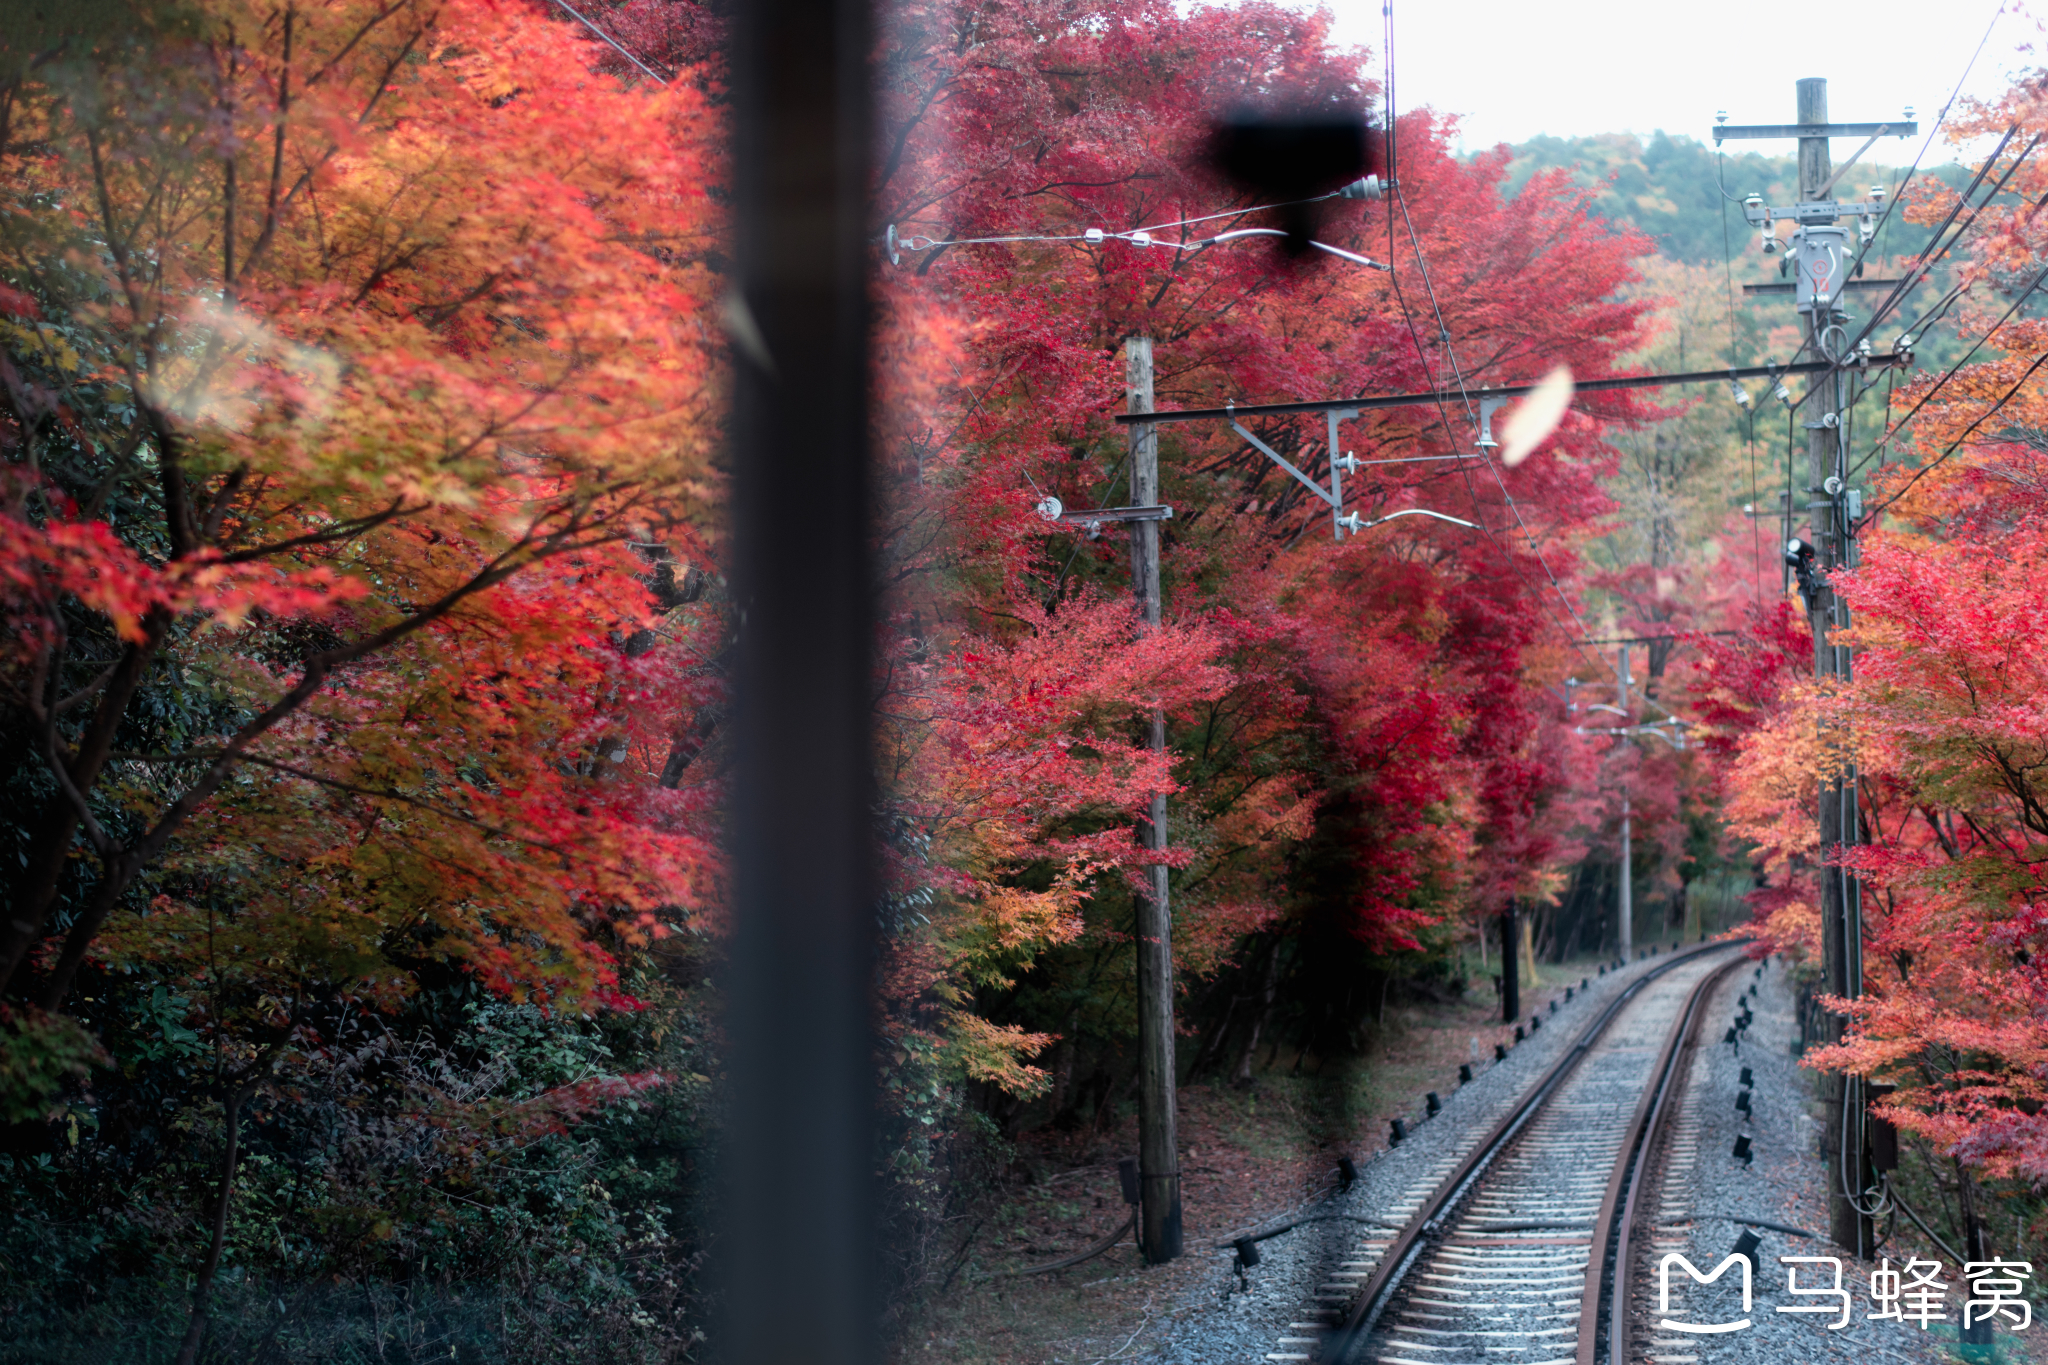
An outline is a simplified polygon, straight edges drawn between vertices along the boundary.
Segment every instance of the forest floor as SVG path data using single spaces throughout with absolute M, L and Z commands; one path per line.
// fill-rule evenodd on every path
M 1145 1267 L 1128 1237 L 1099 1257 L 1058 1272 L 1021 1276 L 1006 1272 L 1059 1259 L 1103 1239 L 1125 1216 L 1115 1163 L 1138 1149 L 1135 1112 L 1121 1113 L 1107 1133 L 1033 1132 L 1017 1138 L 1014 1175 L 969 1242 L 953 1282 L 931 1301 L 897 1348 L 897 1365 L 1092 1365 L 1144 1359 L 1147 1331 L 1169 1311 L 1218 1278 L 1233 1254 L 1215 1247 L 1225 1237 L 1302 1204 L 1332 1178 L 1339 1155 L 1362 1162 L 1384 1147 L 1395 1116 L 1412 1123 L 1423 1116 L 1426 1092 L 1454 1092 L 1461 1063 L 1492 1060 L 1494 1043 L 1512 1044 L 1514 1026 L 1500 1023 L 1497 996 L 1481 984 L 1457 1003 L 1390 1003 L 1366 1054 L 1318 1069 L 1286 1053 L 1272 1060 L 1247 1091 L 1220 1080 L 1184 1086 L 1178 1096 L 1186 1254 L 1165 1266 Z M 1550 1000 L 1598 971 L 1597 960 L 1542 965 L 1538 984 L 1522 988 L 1522 1015 L 1548 1014 Z

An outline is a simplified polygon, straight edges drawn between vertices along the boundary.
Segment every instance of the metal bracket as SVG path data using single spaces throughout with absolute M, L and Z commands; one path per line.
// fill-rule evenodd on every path
M 1912 118 L 1883 123 L 1777 124 L 1773 125 L 1718 125 L 1712 131 L 1716 143 L 1726 140 L 1895 136 L 1904 138 L 1918 135 L 1919 125 Z
M 1490 451 L 1498 448 L 1498 443 L 1493 436 L 1491 423 L 1494 414 L 1508 402 L 1508 398 L 1495 396 L 1491 397 L 1482 394 L 1479 405 L 1480 417 L 1480 433 L 1477 444 L 1481 451 Z
M 1148 505 L 1062 511 L 1055 517 L 1050 519 L 1060 524 L 1084 526 L 1093 536 L 1103 524 L 1165 521 L 1173 519 L 1174 509 L 1169 505 Z
M 1326 503 L 1341 510 L 1341 504 L 1328 489 L 1307 475 L 1232 418 L 1231 426 L 1242 438 L 1265 455 Z

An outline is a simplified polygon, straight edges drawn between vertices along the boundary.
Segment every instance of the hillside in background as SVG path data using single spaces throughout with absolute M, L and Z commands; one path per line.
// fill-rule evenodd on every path
M 1723 200 L 1721 184 L 1735 200 L 1756 191 L 1772 203 L 1790 204 L 1796 193 L 1796 160 L 1789 143 L 1760 144 L 1785 151 L 1777 157 L 1733 150 L 1749 144 L 1729 144 L 1718 181 L 1715 148 L 1692 138 L 1657 132 L 1646 141 L 1633 134 L 1620 133 L 1571 138 L 1543 136 L 1514 147 L 1505 189 L 1513 194 L 1540 170 L 1563 168 L 1596 193 L 1599 210 L 1611 220 L 1632 225 L 1652 238 L 1666 257 L 1690 264 L 1720 264 L 1725 244 L 1737 271 L 1761 278 L 1761 269 L 1771 268 L 1755 250 L 1753 232 L 1743 220 L 1739 203 Z M 1904 177 L 1905 167 L 1867 160 L 1856 165 L 1837 188 L 1838 199 L 1861 199 L 1871 185 L 1883 183 L 1891 194 Z M 1927 229 L 1903 222 L 1895 213 L 1885 229 L 1879 252 L 1892 255 L 1917 252 L 1926 240 Z M 1943 165 L 1926 173 L 1958 185 L 1968 176 L 1959 166 Z M 1872 156 L 1895 156 L 1912 144 L 1888 142 L 1873 149 Z

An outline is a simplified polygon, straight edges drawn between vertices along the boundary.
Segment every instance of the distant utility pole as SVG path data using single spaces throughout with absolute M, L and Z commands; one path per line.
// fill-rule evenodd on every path
M 1797 81 L 1798 124 L 1716 128 L 1716 142 L 1726 138 L 1790 138 L 1798 139 L 1799 203 L 1789 208 L 1766 206 L 1756 194 L 1745 200 L 1745 217 L 1762 230 L 1765 251 L 1778 250 L 1773 222 L 1790 220 L 1798 224 L 1785 248 L 1794 282 L 1770 292 L 1791 292 L 1805 321 L 1808 351 L 1829 364 L 1804 399 L 1811 485 L 1807 489 L 1812 541 L 1788 537 L 1784 556 L 1798 578 L 1813 634 L 1816 678 L 1848 680 L 1851 668 L 1848 650 L 1831 642 L 1831 633 L 1849 625 L 1848 611 L 1832 587 L 1830 574 L 1857 561 L 1854 526 L 1861 513 L 1861 491 L 1846 487 L 1849 471 L 1845 427 L 1848 366 L 1870 364 L 1868 343 L 1849 352 L 1844 297 L 1849 290 L 1897 283 L 1853 280 L 1848 269 L 1854 254 L 1841 220 L 1856 218 L 1859 244 L 1868 247 L 1882 212 L 1882 189 L 1860 202 L 1837 203 L 1831 194 L 1836 183 L 1881 135 L 1914 136 L 1918 126 L 1908 118 L 1881 124 L 1829 124 L 1825 79 L 1809 78 Z M 1859 885 L 1846 869 L 1828 865 L 1859 840 L 1855 775 L 1851 771 L 1822 786 L 1819 801 L 1824 968 L 1828 993 L 1848 999 L 1860 995 L 1862 934 Z M 1840 1073 L 1825 1077 L 1827 1159 L 1831 1167 L 1830 1236 L 1841 1246 L 1867 1258 L 1874 1249 L 1874 1231 L 1865 1200 L 1871 1192 L 1862 1082 Z M 1831 167 L 1830 137 L 1864 137 L 1862 146 L 1838 172 Z M 1840 1041 L 1844 1021 L 1840 1015 L 1824 1015 L 1824 1042 Z
M 1138 897 L 1136 938 L 1139 1024 L 1141 1228 L 1144 1255 L 1149 1264 L 1160 1264 L 1180 1256 L 1183 1240 L 1176 1124 L 1175 1026 L 1168 867 L 1159 861 L 1149 866 L 1149 894 Z M 1161 617 L 1159 523 L 1154 518 L 1129 521 L 1133 584 L 1144 632 L 1157 630 Z M 1148 423 L 1130 425 L 1131 503 L 1146 509 L 1159 504 L 1157 428 Z M 1150 414 L 1155 410 L 1152 338 L 1132 336 L 1125 345 L 1127 406 L 1130 414 Z M 1153 796 L 1142 832 L 1145 847 L 1161 854 L 1167 848 L 1166 799 L 1163 792 Z M 1164 713 L 1155 709 L 1150 720 L 1150 747 L 1156 754 L 1165 752 Z
M 1620 855 L 1618 886 L 1619 956 L 1625 962 L 1633 956 L 1632 853 L 1632 837 L 1630 795 L 1627 777 L 1624 773 L 1621 796 Z M 1632 723 L 1631 695 L 1630 646 L 1624 643 L 1620 648 L 1620 668 L 1618 678 L 1618 693 L 1624 728 Z M 1620 738 L 1624 746 L 1630 742 L 1624 733 Z

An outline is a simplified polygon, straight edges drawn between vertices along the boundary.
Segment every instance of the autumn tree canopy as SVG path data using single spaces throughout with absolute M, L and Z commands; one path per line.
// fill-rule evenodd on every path
M 620 1337 L 684 1330 L 683 1281 L 706 1255 L 698 1151 L 716 1148 L 727 656 L 745 615 L 724 593 L 724 352 L 745 324 L 724 302 L 724 81 L 716 10 L 659 0 L 590 8 L 661 80 L 533 0 L 302 4 L 201 0 L 140 29 L 78 34 L 10 74 L 0 97 L 0 446 L 7 454 L 0 538 L 9 914 L 0 927 L 8 1112 L 45 1249 L 103 1207 L 128 1221 L 109 1273 L 190 1295 L 187 1344 L 233 1329 L 231 1295 L 299 1276 L 366 1285 L 424 1266 L 446 1286 L 523 1277 Z M 975 1133 L 1099 1119 L 1129 1072 L 1136 813 L 1167 792 L 1182 1016 L 1198 1071 L 1245 1070 L 1260 1037 L 1336 1055 L 1362 1038 L 1364 981 L 1465 974 L 1464 951 L 1509 898 L 1546 907 L 1606 829 L 1619 759 L 1571 736 L 1557 687 L 1598 668 L 1580 643 L 1596 590 L 1675 630 L 1703 623 L 1635 565 L 1587 560 L 1611 524 L 1622 434 L 1683 417 L 1625 396 L 1588 396 L 1538 455 L 1510 470 L 1475 446 L 1477 389 L 1638 365 L 1667 330 L 1641 238 L 1602 221 L 1562 170 L 1506 192 L 1507 151 L 1455 158 L 1450 123 L 1428 109 L 1397 113 L 1399 199 L 1336 202 L 1316 230 L 1391 272 L 1209 235 L 1278 220 L 1210 165 L 1215 120 L 1242 107 L 1337 110 L 1385 123 L 1373 54 L 1334 46 L 1328 15 L 1263 3 L 1191 9 L 1156 0 L 895 5 L 877 45 L 876 283 L 877 829 L 888 875 L 877 976 L 892 1218 L 932 1228 Z M 1136 632 L 1122 539 L 1049 526 L 1032 507 L 1126 502 L 1121 346 L 1133 334 L 1156 340 L 1161 407 L 1442 390 L 1451 398 L 1348 420 L 1334 452 L 1319 419 L 1259 418 L 1250 429 L 1313 477 L 1354 453 L 1351 506 L 1368 518 L 1419 506 L 1478 527 L 1410 518 L 1336 541 L 1327 509 L 1221 422 L 1163 431 L 1165 625 Z M 1794 695 L 1755 680 L 1731 705 L 1760 713 Z M 942 244 L 887 258 L 886 228 Z M 1166 712 L 1168 752 L 1147 749 L 1141 720 Z M 1147 227 L 1153 245 L 1083 237 Z

